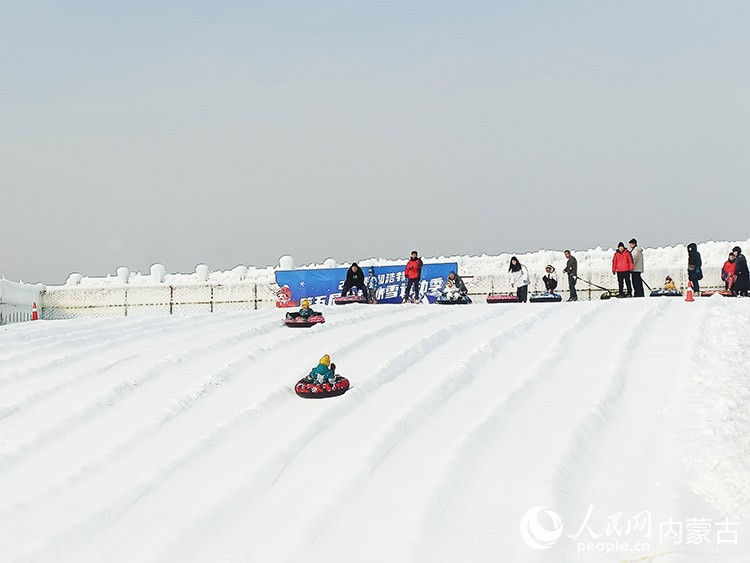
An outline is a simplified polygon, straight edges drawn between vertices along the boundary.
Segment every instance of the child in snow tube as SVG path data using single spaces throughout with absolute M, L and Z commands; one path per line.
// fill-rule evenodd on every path
M 306 320 L 313 316 L 321 316 L 322 314 L 311 309 L 308 299 L 303 299 L 300 304 L 301 308 L 299 312 L 293 313 L 291 312 L 286 314 L 286 319 L 295 319 L 300 317 Z
M 307 383 L 321 384 L 327 383 L 332 384 L 336 381 L 335 371 L 336 365 L 331 362 L 330 357 L 327 353 L 319 360 L 319 364 L 314 368 L 313 368 L 305 379 Z
M 676 290 L 676 286 L 674 282 L 670 276 L 666 276 L 664 286 L 664 290 L 667 291 L 672 291 Z

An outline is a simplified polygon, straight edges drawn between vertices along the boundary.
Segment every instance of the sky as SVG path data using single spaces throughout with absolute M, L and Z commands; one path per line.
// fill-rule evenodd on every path
M 750 127 L 750 38 L 745 31 L 750 9 L 746 2 L 665 1 L 661 2 L 393 2 L 93 2 L 4 2 L 0 7 L 0 176 L 2 186 L 0 273 L 9 279 L 61 284 L 72 271 L 98 277 L 124 266 L 142 272 L 158 261 L 170 272 L 192 272 L 198 262 L 223 270 L 239 264 L 267 266 L 288 253 L 299 263 L 405 257 L 415 248 L 423 256 L 489 254 L 546 249 L 610 247 L 633 236 L 647 247 L 711 240 L 748 239 L 748 131 Z

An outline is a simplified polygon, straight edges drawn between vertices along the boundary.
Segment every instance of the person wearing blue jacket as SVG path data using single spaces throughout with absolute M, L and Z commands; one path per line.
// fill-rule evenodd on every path
M 367 293 L 368 303 L 374 304 L 377 303 L 376 298 L 376 293 L 379 286 L 378 278 L 375 274 L 375 270 L 374 267 L 370 267 L 369 274 L 365 279 L 365 286 L 367 289 Z
M 310 372 L 306 378 L 308 382 L 317 384 L 330 383 L 334 383 L 336 378 L 335 373 L 335 364 L 331 363 L 330 355 L 326 354 L 319 360 L 319 364 L 314 368 Z

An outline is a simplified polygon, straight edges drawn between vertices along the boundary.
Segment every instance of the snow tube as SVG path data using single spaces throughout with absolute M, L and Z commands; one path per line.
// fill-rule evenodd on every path
M 338 305 L 343 305 L 353 303 L 367 303 L 367 299 L 366 296 L 356 295 L 358 296 L 346 296 L 342 297 L 340 296 L 334 298 L 334 303 Z
M 492 294 L 488 295 L 486 299 L 487 303 L 515 303 L 519 302 L 518 298 L 516 294 L 508 293 L 510 294 Z
M 300 316 L 295 318 L 285 318 L 284 322 L 286 326 L 291 327 L 303 328 L 325 323 L 325 318 L 321 315 L 314 315 L 306 318 Z
M 468 296 L 464 295 L 459 296 L 457 299 L 453 300 L 441 295 L 436 299 L 436 303 L 446 305 L 470 304 L 472 301 Z
M 529 302 L 534 303 L 562 302 L 562 296 L 553 292 L 546 292 L 544 293 L 535 293 L 529 298 Z
M 700 292 L 700 297 L 709 297 L 713 295 L 718 295 L 726 297 L 733 297 L 735 296 L 733 292 L 728 290 L 711 290 L 707 291 Z
M 682 297 L 683 294 L 678 290 L 671 290 L 659 289 L 651 292 L 649 297 L 663 297 L 661 296 L 670 297 Z
M 339 396 L 349 390 L 350 386 L 349 380 L 341 376 L 337 375 L 333 384 L 326 383 L 322 384 L 309 383 L 304 380 L 307 378 L 302 378 L 295 386 L 295 393 L 302 398 L 322 398 Z

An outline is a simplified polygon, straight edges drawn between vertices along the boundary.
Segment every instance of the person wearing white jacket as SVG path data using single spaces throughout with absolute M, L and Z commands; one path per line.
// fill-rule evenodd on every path
M 529 275 L 527 267 L 521 264 L 515 256 L 513 256 L 510 261 L 509 270 L 511 281 L 511 286 L 515 288 L 519 302 L 526 302 L 528 293 Z

